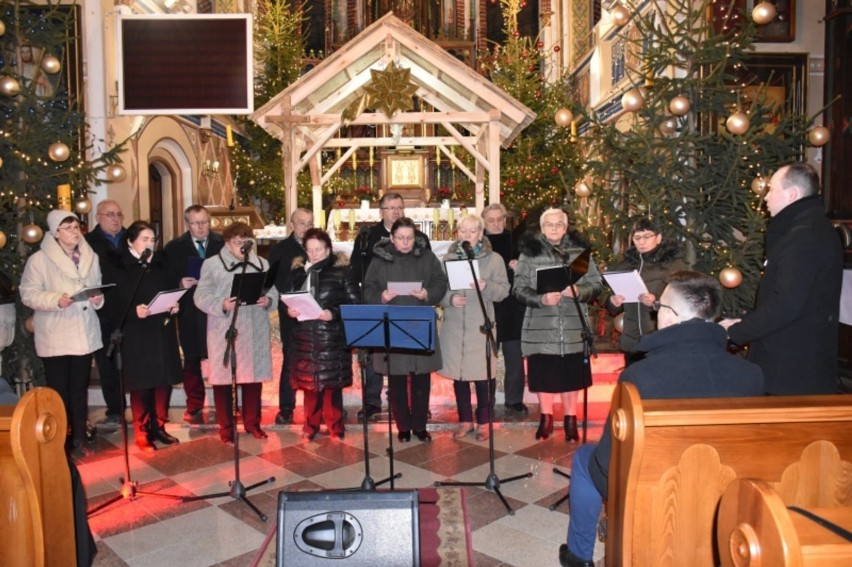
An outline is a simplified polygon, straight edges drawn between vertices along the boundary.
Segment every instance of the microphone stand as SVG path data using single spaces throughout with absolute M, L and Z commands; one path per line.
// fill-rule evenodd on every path
M 594 344 L 594 336 L 580 305 L 577 295 L 577 289 L 572 282 L 572 287 L 574 291 L 573 300 L 582 329 L 581 334 L 583 342 L 583 378 L 584 376 L 583 399 L 582 444 L 586 444 L 587 440 L 588 410 L 588 385 L 592 383 L 591 356 L 597 358 L 597 354 Z M 548 508 L 553 511 L 570 497 L 570 493 L 566 493 Z M 569 480 L 571 476 L 558 468 L 554 467 L 553 472 Z M 569 274 L 569 281 L 573 281 L 573 265 L 565 266 Z M 585 274 L 585 272 L 577 274 L 577 280 Z
M 138 482 L 132 480 L 129 461 L 129 447 L 126 416 L 126 408 L 122 407 L 122 411 L 119 414 L 122 439 L 124 467 L 124 477 L 119 478 L 121 487 L 116 495 L 87 511 L 87 516 L 90 516 L 118 501 L 124 499 L 133 501 L 139 494 L 176 499 L 180 500 L 182 497 L 176 495 L 148 492 L 138 490 Z M 146 249 L 147 255 L 144 251 L 140 258 L 141 269 L 125 309 L 120 323 L 111 335 L 107 355 L 108 359 L 115 358 L 119 376 L 119 390 L 123 407 L 126 399 L 121 348 L 123 340 L 123 331 L 135 301 L 136 296 L 149 267 L 147 260 L 152 254 L 150 249 Z
M 182 497 L 182 502 L 189 502 L 228 496 L 245 504 L 258 516 L 261 521 L 266 522 L 268 517 L 248 499 L 246 492 L 265 484 L 272 484 L 275 480 L 274 476 L 245 487 L 240 479 L 240 473 L 239 436 L 237 432 L 237 413 L 239 405 L 239 391 L 237 385 L 237 371 L 236 340 L 238 333 L 236 324 L 241 302 L 242 288 L 245 278 L 241 277 L 237 290 L 237 296 L 229 327 L 225 334 L 226 346 L 223 358 L 223 366 L 230 366 L 231 372 L 233 452 L 234 474 L 234 480 L 229 481 L 230 490 L 206 495 Z M 244 256 L 241 273 L 244 277 L 247 270 L 250 246 L 241 249 Z
M 488 401 L 489 461 L 489 474 L 484 482 L 435 482 L 433 486 L 481 486 L 496 494 L 504 506 L 509 515 L 514 515 L 514 511 L 500 490 L 501 482 L 506 483 L 534 476 L 532 472 L 514 476 L 501 480 L 495 473 L 495 461 L 493 415 L 493 411 L 495 396 L 495 381 L 492 375 L 492 348 L 496 353 L 496 341 L 493 332 L 493 324 L 488 315 L 473 262 L 473 253 L 469 245 L 465 249 L 475 288 L 484 323 L 480 328 L 485 337 L 486 374 L 488 385 Z

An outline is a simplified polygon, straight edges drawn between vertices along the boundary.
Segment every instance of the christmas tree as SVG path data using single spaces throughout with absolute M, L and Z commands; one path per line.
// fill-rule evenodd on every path
M 555 127 L 554 117 L 558 110 L 569 106 L 576 98 L 576 88 L 568 74 L 559 72 L 551 60 L 561 51 L 558 45 L 547 47 L 540 39 L 521 35 L 518 28 L 518 15 L 526 3 L 522 0 L 500 0 L 503 12 L 505 44 L 494 45 L 490 52 L 481 55 L 483 69 L 492 82 L 535 112 L 537 117 L 518 137 L 509 149 L 501 153 L 501 200 L 509 209 L 524 212 L 562 204 L 567 188 L 572 187 L 579 167 L 579 153 L 569 130 Z
M 633 18 L 620 32 L 626 53 L 626 75 L 630 83 L 621 100 L 625 113 L 616 120 L 604 120 L 589 109 L 571 108 L 586 121 L 581 130 L 581 149 L 587 158 L 580 168 L 581 181 L 570 204 L 581 228 L 598 235 L 597 242 L 602 257 L 625 246 L 630 227 L 639 216 L 651 216 L 660 223 L 667 237 L 680 241 L 697 270 L 719 276 L 726 288 L 723 311 L 733 316 L 752 306 L 763 263 L 763 234 L 767 215 L 760 210 L 767 179 L 778 166 L 802 157 L 809 119 L 770 102 L 762 88 L 751 80 L 748 65 L 756 28 L 752 19 L 710 1 L 672 0 L 663 8 L 653 2 L 641 13 L 637 2 L 622 2 Z
M 107 149 L 105 141 L 92 139 L 88 133 L 77 86 L 69 77 L 81 62 L 74 59 L 76 51 L 70 48 L 82 39 L 77 36 L 79 11 L 77 5 L 39 4 L 17 1 L 4 3 L 0 11 L 0 112 L 3 118 L 0 127 L 0 270 L 16 287 L 28 256 L 37 249 L 44 233 L 46 212 L 61 206 L 71 209 L 72 203 L 78 213 L 87 213 L 91 206 L 86 193 L 96 181 L 107 177 L 107 168 L 119 167 L 122 144 Z M 31 379 L 38 385 L 43 384 L 41 366 L 35 354 L 28 320 L 32 312 L 19 304 L 15 343 L 3 353 L 4 376 Z
M 303 40 L 301 30 L 303 16 L 302 7 L 295 7 L 287 0 L 263 0 L 257 6 L 254 41 L 256 60 L 260 63 L 255 75 L 255 108 L 259 108 L 298 78 L 304 58 Z M 284 213 L 283 176 L 281 156 L 282 144 L 246 117 L 238 117 L 239 123 L 246 136 L 230 155 L 237 177 L 235 186 L 243 203 L 255 205 L 270 219 L 280 218 Z

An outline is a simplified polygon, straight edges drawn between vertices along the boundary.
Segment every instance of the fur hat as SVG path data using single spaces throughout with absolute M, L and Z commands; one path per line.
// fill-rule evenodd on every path
M 79 218 L 73 212 L 64 210 L 52 210 L 47 216 L 48 229 L 51 235 L 55 237 L 57 234 L 57 230 L 62 223 L 68 219 L 73 219 L 79 222 Z

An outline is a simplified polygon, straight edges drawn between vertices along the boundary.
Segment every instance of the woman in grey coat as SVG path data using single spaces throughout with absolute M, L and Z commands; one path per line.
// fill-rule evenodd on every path
M 476 290 L 471 283 L 471 289 L 448 290 L 441 303 L 444 308 L 444 317 L 440 333 L 443 361 L 442 375 L 454 379 L 453 383 L 460 423 L 453 435 L 453 439 L 460 439 L 474 431 L 470 389 L 470 382 L 474 383 L 477 401 L 475 438 L 479 441 L 488 440 L 488 429 L 484 425 L 488 423 L 490 410 L 486 355 L 486 336 L 481 331 L 484 321 Z M 479 215 L 465 215 L 458 222 L 458 240 L 451 244 L 443 259 L 445 263 L 462 260 L 469 273 L 468 255 L 461 243 L 468 243 L 479 266 L 479 285 L 489 319 L 494 322 L 494 302 L 499 302 L 508 296 L 510 288 L 503 258 L 492 251 L 489 240 L 484 237 L 484 222 Z M 496 353 L 491 349 L 491 368 L 496 369 Z
M 561 398 L 564 412 L 566 440 L 579 441 L 576 415 L 577 391 L 590 385 L 584 368 L 582 326 L 574 301 L 575 295 L 580 303 L 582 316 L 588 321 L 586 304 L 596 298 L 601 291 L 602 279 L 594 262 L 589 262 L 588 271 L 575 284 L 560 291 L 541 294 L 537 293 L 537 269 L 569 266 L 588 246 L 575 231 L 568 232 L 568 215 L 560 209 L 551 208 L 545 211 L 540 218 L 541 234 L 526 234 L 520 243 L 520 256 L 515 275 L 514 295 L 526 308 L 522 332 L 522 352 L 527 357 L 529 390 L 538 394 L 541 411 L 540 423 L 535 439 L 547 439 L 553 432 L 553 403 L 558 393 Z
M 221 441 L 232 443 L 235 429 L 232 417 L 231 367 L 223 364 L 226 341 L 225 335 L 230 325 L 237 298 L 230 296 L 235 273 L 241 272 L 246 262 L 246 273 L 268 272 L 268 262 L 251 251 L 246 255 L 244 246 L 253 236 L 251 228 L 245 222 L 234 222 L 223 231 L 225 246 L 217 255 L 207 258 L 203 264 L 194 299 L 196 306 L 207 314 L 207 345 L 209 356 L 209 382 L 213 387 L 217 419 Z M 236 380 L 242 391 L 242 414 L 245 430 L 256 438 L 263 439 L 268 436 L 260 427 L 260 418 L 262 383 L 272 379 L 269 311 L 276 306 L 278 293 L 273 286 L 257 303 L 240 305 L 236 323 Z
M 373 248 L 374 255 L 365 277 L 364 288 L 365 303 L 378 304 L 433 306 L 438 304 L 447 291 L 447 277 L 439 260 L 428 248 L 426 238 L 415 234 L 415 227 L 411 218 L 403 217 L 392 224 L 389 238 L 383 238 Z M 434 352 L 407 351 L 391 353 L 389 370 L 382 351 L 374 354 L 374 366 L 377 373 L 389 375 L 389 395 L 398 431 L 398 437 L 401 442 L 410 442 L 412 429 L 420 441 L 431 441 L 431 436 L 426 429 L 426 424 L 431 385 L 431 372 L 440 370 L 442 363 L 440 345 L 437 339 Z M 388 282 L 421 282 L 422 288 L 407 295 L 402 295 L 388 289 Z M 410 406 L 407 382 L 409 374 L 411 378 L 411 401 Z

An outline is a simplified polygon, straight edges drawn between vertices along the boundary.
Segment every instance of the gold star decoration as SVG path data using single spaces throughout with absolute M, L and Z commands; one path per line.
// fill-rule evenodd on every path
M 390 118 L 398 111 L 404 111 L 413 109 L 413 97 L 418 87 L 410 82 L 410 69 L 403 69 L 392 62 L 384 71 L 371 70 L 371 82 L 363 87 L 377 109 L 382 111 Z

